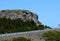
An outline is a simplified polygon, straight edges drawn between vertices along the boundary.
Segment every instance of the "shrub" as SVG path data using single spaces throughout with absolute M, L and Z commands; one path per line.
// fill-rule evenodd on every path
M 22 10 L 2 10 L 1 12 L 12 13 L 10 12 L 15 12 L 17 14 L 21 14 L 22 12 Z
M 27 39 L 23 37 L 19 37 L 17 38 L 13 38 L 13 40 L 11 41 L 32 41 L 29 39 Z
M 49 32 L 45 32 L 43 35 L 43 37 L 44 37 L 46 41 L 60 41 L 60 32 L 58 31 L 47 31 Z

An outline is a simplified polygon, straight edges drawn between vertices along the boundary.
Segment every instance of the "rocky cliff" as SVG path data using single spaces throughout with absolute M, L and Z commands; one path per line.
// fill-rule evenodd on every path
M 41 24 L 38 20 L 38 15 L 28 10 L 1 10 L 0 13 L 0 18 L 6 17 L 8 20 L 8 18 L 13 19 L 19 19 L 23 21 L 25 21 L 29 20 L 29 21 L 33 20 L 36 24 L 37 26 Z

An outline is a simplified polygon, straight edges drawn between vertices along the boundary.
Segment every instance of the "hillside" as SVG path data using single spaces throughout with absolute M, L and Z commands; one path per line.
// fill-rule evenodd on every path
M 56 29 L 41 30 L 29 31 L 23 32 L 11 33 L 7 34 L 0 34 L 0 41 L 5 41 L 3 40 L 7 41 L 11 41 L 12 40 L 13 41 L 14 38 L 15 41 L 19 40 L 17 41 L 24 41 L 25 39 L 24 38 L 28 39 L 32 41 L 60 41 L 60 28 Z M 23 39 L 19 39 L 22 37 L 23 37 Z M 17 38 L 18 38 L 18 39 L 17 40 Z
M 39 23 L 38 17 L 39 16 L 34 13 L 28 10 L 1 10 L 0 13 L 0 34 L 5 33 L 20 32 L 26 31 L 37 30 L 42 30 L 47 28 L 51 28 L 49 26 L 43 25 L 40 21 Z

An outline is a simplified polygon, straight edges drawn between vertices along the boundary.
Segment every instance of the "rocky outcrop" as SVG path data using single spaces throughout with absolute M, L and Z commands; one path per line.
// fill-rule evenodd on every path
M 33 20 L 36 24 L 37 26 L 41 24 L 38 20 L 38 15 L 37 15 L 34 13 L 28 10 L 3 10 L 1 11 L 0 12 L 0 18 L 6 17 L 8 20 L 8 18 L 13 19 L 19 19 L 24 21 L 28 21 L 26 20 L 30 21 Z

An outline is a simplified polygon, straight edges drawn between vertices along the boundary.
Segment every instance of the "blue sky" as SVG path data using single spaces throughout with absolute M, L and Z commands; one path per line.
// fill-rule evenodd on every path
M 22 10 L 26 9 L 24 10 L 30 10 L 37 14 L 39 17 L 39 21 L 40 21 L 45 25 L 47 25 L 53 28 L 58 28 L 58 24 L 60 24 L 60 17 L 59 19 L 60 13 L 60 0 L 0 0 L 0 10 L 9 9 L 24 9 Z

